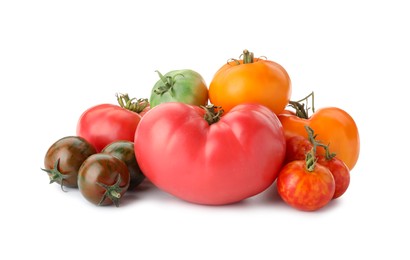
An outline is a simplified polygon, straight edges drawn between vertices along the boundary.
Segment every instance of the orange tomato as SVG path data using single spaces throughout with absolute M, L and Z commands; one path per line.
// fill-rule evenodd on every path
M 242 60 L 234 60 L 229 62 L 223 66 L 217 71 L 212 80 L 209 87 L 209 98 L 211 103 L 217 106 L 221 106 L 224 111 L 228 111 L 235 106 L 242 103 L 258 103 L 267 107 L 276 114 L 280 113 L 289 102 L 291 93 L 291 83 L 290 78 L 286 70 L 279 64 L 269 60 L 253 58 L 253 54 L 244 49 Z
M 308 135 L 305 129 L 305 125 L 310 126 L 318 137 L 316 139 L 326 145 L 329 145 L 330 150 L 336 154 L 336 156 L 346 164 L 351 171 L 358 160 L 360 149 L 360 142 L 358 129 L 356 124 L 352 117 L 345 111 L 339 108 L 333 107 L 326 107 L 318 110 L 310 117 L 306 119 L 287 113 L 281 113 L 278 117 L 281 122 L 284 129 L 286 139 L 290 138 L 297 135 L 307 137 Z M 324 152 L 321 147 L 318 147 L 318 153 Z

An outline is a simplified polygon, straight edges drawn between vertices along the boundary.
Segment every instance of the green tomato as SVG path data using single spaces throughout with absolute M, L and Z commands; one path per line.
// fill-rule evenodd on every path
M 160 78 L 153 87 L 150 98 L 150 106 L 152 108 L 162 103 L 169 102 L 180 102 L 192 105 L 205 106 L 208 102 L 208 89 L 202 76 L 193 70 L 186 69 L 184 70 L 177 70 L 171 71 L 163 75 L 160 72 L 156 71 Z

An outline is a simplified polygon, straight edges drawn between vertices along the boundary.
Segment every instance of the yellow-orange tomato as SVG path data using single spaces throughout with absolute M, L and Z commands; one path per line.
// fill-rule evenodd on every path
M 298 135 L 307 137 L 308 135 L 305 129 L 306 124 L 312 128 L 317 136 L 316 139 L 326 145 L 329 145 L 330 150 L 336 154 L 336 156 L 346 164 L 351 171 L 358 160 L 360 149 L 360 142 L 358 129 L 356 124 L 352 117 L 345 111 L 339 108 L 333 107 L 326 107 L 318 110 L 310 117 L 306 119 L 287 113 L 281 113 L 278 117 L 282 124 L 285 134 L 286 139 Z M 318 152 L 323 152 L 322 148 L 318 146 Z
M 243 54 L 243 59 L 230 61 L 219 69 L 214 76 L 209 87 L 209 98 L 211 103 L 217 106 L 221 106 L 224 111 L 228 111 L 235 106 L 242 103 L 258 103 L 267 107 L 276 114 L 284 110 L 290 99 L 291 93 L 291 80 L 286 70 L 279 64 L 269 60 L 253 58 L 253 54 L 245 50 Z

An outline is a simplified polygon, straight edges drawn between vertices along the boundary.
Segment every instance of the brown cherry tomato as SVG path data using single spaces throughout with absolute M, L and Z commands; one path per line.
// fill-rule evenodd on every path
M 96 153 L 96 149 L 82 137 L 76 136 L 68 136 L 58 140 L 49 147 L 44 159 L 44 171 L 46 171 L 50 179 L 50 184 L 55 182 L 61 185 L 61 189 L 63 186 L 77 188 L 77 178 L 79 169 L 83 162 L 91 155 Z
M 84 161 L 79 171 L 78 178 L 78 186 L 81 193 L 87 200 L 96 205 L 109 205 L 114 204 L 118 207 L 121 198 L 129 187 L 130 177 L 128 169 L 125 163 L 121 160 L 112 155 L 108 154 L 99 153 L 91 156 Z
M 134 147 L 134 143 L 129 141 L 119 141 L 109 144 L 100 152 L 110 154 L 116 157 L 125 162 L 128 168 L 130 175 L 130 184 L 127 190 L 133 190 L 142 183 L 145 177 L 140 168 L 138 164 L 135 156 Z

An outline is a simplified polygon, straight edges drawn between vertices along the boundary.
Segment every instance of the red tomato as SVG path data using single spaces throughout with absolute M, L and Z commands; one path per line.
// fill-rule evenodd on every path
M 322 165 L 329 169 L 333 176 L 335 181 L 335 192 L 333 196 L 333 200 L 339 197 L 344 194 L 348 187 L 350 183 L 350 173 L 349 169 L 345 163 L 341 160 L 336 157 L 334 157 L 330 159 L 326 159 L 326 157 L 324 156 L 319 156 L 317 162 Z
M 285 163 L 288 163 L 292 161 L 299 160 L 305 160 L 306 156 L 306 155 L 313 147 L 312 143 L 306 137 L 297 135 L 293 136 L 286 139 L 286 150 Z
M 118 141 L 129 141 L 133 142 L 136 128 L 141 118 L 150 108 L 148 100 L 144 99 L 129 98 L 128 94 L 117 94 L 116 96 L 119 105 L 105 104 L 97 105 L 88 109 L 81 115 L 77 124 L 77 135 L 82 137 L 94 146 L 99 153 L 104 147 L 113 142 Z
M 306 161 L 299 160 L 297 161 L 293 161 L 284 166 L 280 172 L 277 181 L 277 189 L 280 196 L 286 203 L 295 208 L 305 211 L 313 211 L 323 207 L 332 199 L 335 191 L 335 181 L 330 170 L 321 165 L 316 163 L 312 169 L 307 165 Z
M 217 116 L 198 107 L 181 103 L 163 103 L 150 110 L 141 121 L 136 131 L 134 144 L 136 158 L 141 169 L 147 177 L 159 188 L 179 198 L 193 203 L 219 205 L 237 202 L 262 192 L 274 182 L 282 164 L 285 153 L 285 140 L 281 124 L 274 113 L 264 106 L 257 104 L 241 104 L 222 116 L 219 121 Z
M 129 141 L 133 141 L 136 129 L 141 117 L 138 113 L 133 112 L 116 105 L 108 104 L 102 104 L 90 108 L 83 113 L 80 118 L 77 125 L 77 135 L 82 137 L 94 146 L 99 153 L 104 147 L 113 142 L 121 140 Z

